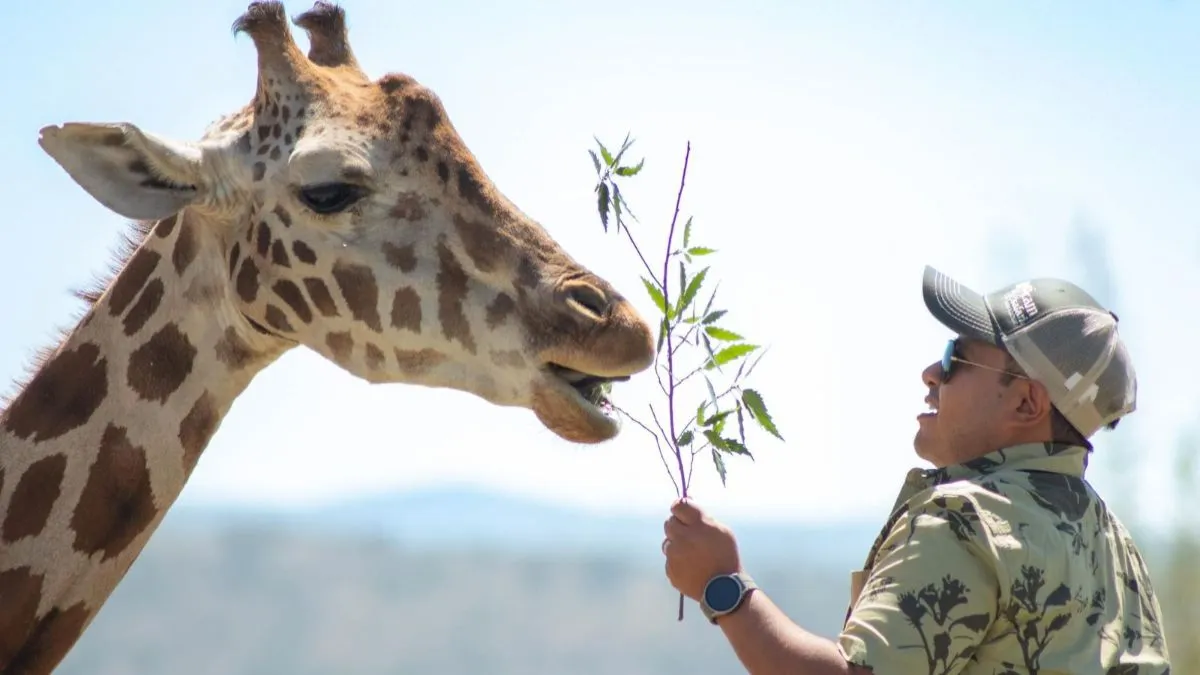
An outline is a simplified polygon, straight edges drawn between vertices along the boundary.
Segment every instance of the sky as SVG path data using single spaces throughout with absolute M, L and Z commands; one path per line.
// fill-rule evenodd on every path
M 796 521 L 885 518 L 908 468 L 923 465 L 912 453 L 912 438 L 925 393 L 919 372 L 939 356 L 947 334 L 926 312 L 919 293 L 922 268 L 929 263 L 980 291 L 1032 276 L 1061 276 L 1082 284 L 1118 313 L 1139 374 L 1139 410 L 1116 431 L 1100 435 L 1089 478 L 1124 517 L 1157 529 L 1173 522 L 1177 439 L 1198 424 L 1197 364 L 1188 355 L 1200 336 L 1193 300 L 1200 296 L 1197 192 L 1200 5 L 1172 2 L 942 3 L 684 0 L 540 3 L 513 0 L 490 10 L 470 2 L 400 3 L 345 0 L 353 47 L 368 73 L 407 72 L 437 92 L 459 132 L 498 187 L 584 263 L 613 282 L 651 315 L 627 241 L 602 231 L 593 206 L 592 135 L 615 145 L 630 131 L 646 169 L 627 187 L 642 247 L 661 253 L 687 142 L 693 147 L 682 211 L 694 218 L 696 242 L 719 249 L 708 279 L 721 282 L 716 304 L 729 310 L 727 326 L 770 348 L 749 383 L 762 392 L 786 441 L 751 435 L 755 461 L 731 460 L 724 488 L 708 461 L 698 460 L 692 495 L 719 516 Z M 254 94 L 255 54 L 250 40 L 229 31 L 245 2 L 163 3 L 8 3 L 0 16 L 0 92 L 0 193 L 7 221 L 0 229 L 0 379 L 13 379 L 81 308 L 68 292 L 106 271 L 124 222 L 84 193 L 36 144 L 39 127 L 70 121 L 128 121 L 169 138 L 195 139 L 211 120 L 244 104 Z M 362 383 L 311 352 L 295 349 L 259 376 L 227 417 L 180 499 L 190 504 L 305 505 L 408 487 L 463 483 L 611 513 L 665 513 L 674 492 L 650 438 L 632 425 L 609 444 L 576 447 L 554 437 L 527 411 L 496 408 L 461 392 Z M 619 404 L 644 412 L 656 388 L 649 374 L 616 389 Z M 695 410 L 697 392 L 680 409 Z

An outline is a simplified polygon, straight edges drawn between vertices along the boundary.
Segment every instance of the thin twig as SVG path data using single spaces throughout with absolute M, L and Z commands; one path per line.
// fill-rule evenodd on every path
M 687 169 L 690 156 L 690 141 L 688 141 L 673 215 L 668 234 L 663 264 L 662 288 L 665 307 L 669 313 L 671 305 L 668 282 L 670 269 L 670 253 L 677 222 L 683 192 L 686 181 Z M 674 396 L 676 384 L 674 380 L 674 351 L 668 343 L 667 357 L 669 414 L 670 442 L 675 448 L 679 471 L 681 489 L 680 494 L 681 498 L 687 498 L 687 483 L 682 455 L 678 448 L 676 430 Z M 684 596 L 681 591 L 679 601 L 678 621 L 682 621 L 684 614 Z M 671 341 L 669 322 L 667 340 Z
M 619 413 L 632 421 L 639 426 L 654 438 L 658 451 L 662 463 L 675 488 L 677 495 L 680 494 L 680 488 L 669 465 L 658 434 L 657 434 L 640 420 L 620 407 L 610 401 L 610 405 Z M 653 414 L 653 409 L 651 406 L 651 411 Z

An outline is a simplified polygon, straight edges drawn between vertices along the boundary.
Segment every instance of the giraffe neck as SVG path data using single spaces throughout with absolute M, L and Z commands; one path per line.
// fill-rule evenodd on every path
M 233 403 L 254 377 L 284 351 L 277 341 L 250 330 L 232 299 L 220 235 L 191 221 L 194 216 L 182 215 L 159 222 L 94 305 L 0 415 L 0 608 L 0 672 L 31 659 L 58 662 L 118 584 L 184 486 L 202 452 Z

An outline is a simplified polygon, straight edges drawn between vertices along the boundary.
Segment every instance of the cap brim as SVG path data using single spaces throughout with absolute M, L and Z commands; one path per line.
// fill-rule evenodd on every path
M 941 323 L 959 335 L 988 342 L 1000 346 L 1002 342 L 996 325 L 982 295 L 970 289 L 928 265 L 924 269 L 923 286 L 923 298 L 929 312 Z

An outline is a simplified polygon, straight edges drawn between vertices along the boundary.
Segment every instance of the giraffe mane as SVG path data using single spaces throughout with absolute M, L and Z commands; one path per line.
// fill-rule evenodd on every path
M 84 306 L 71 314 L 70 324 L 66 326 L 61 325 L 53 329 L 54 336 L 33 350 L 33 354 L 27 358 L 22 372 L 9 382 L 9 391 L 0 395 L 0 413 L 4 412 L 18 394 L 28 386 L 34 376 L 49 360 L 98 301 L 156 225 L 156 221 L 129 221 L 121 232 L 117 246 L 110 250 L 110 259 L 106 273 L 95 275 L 87 285 L 69 289 L 70 294 L 83 302 Z

